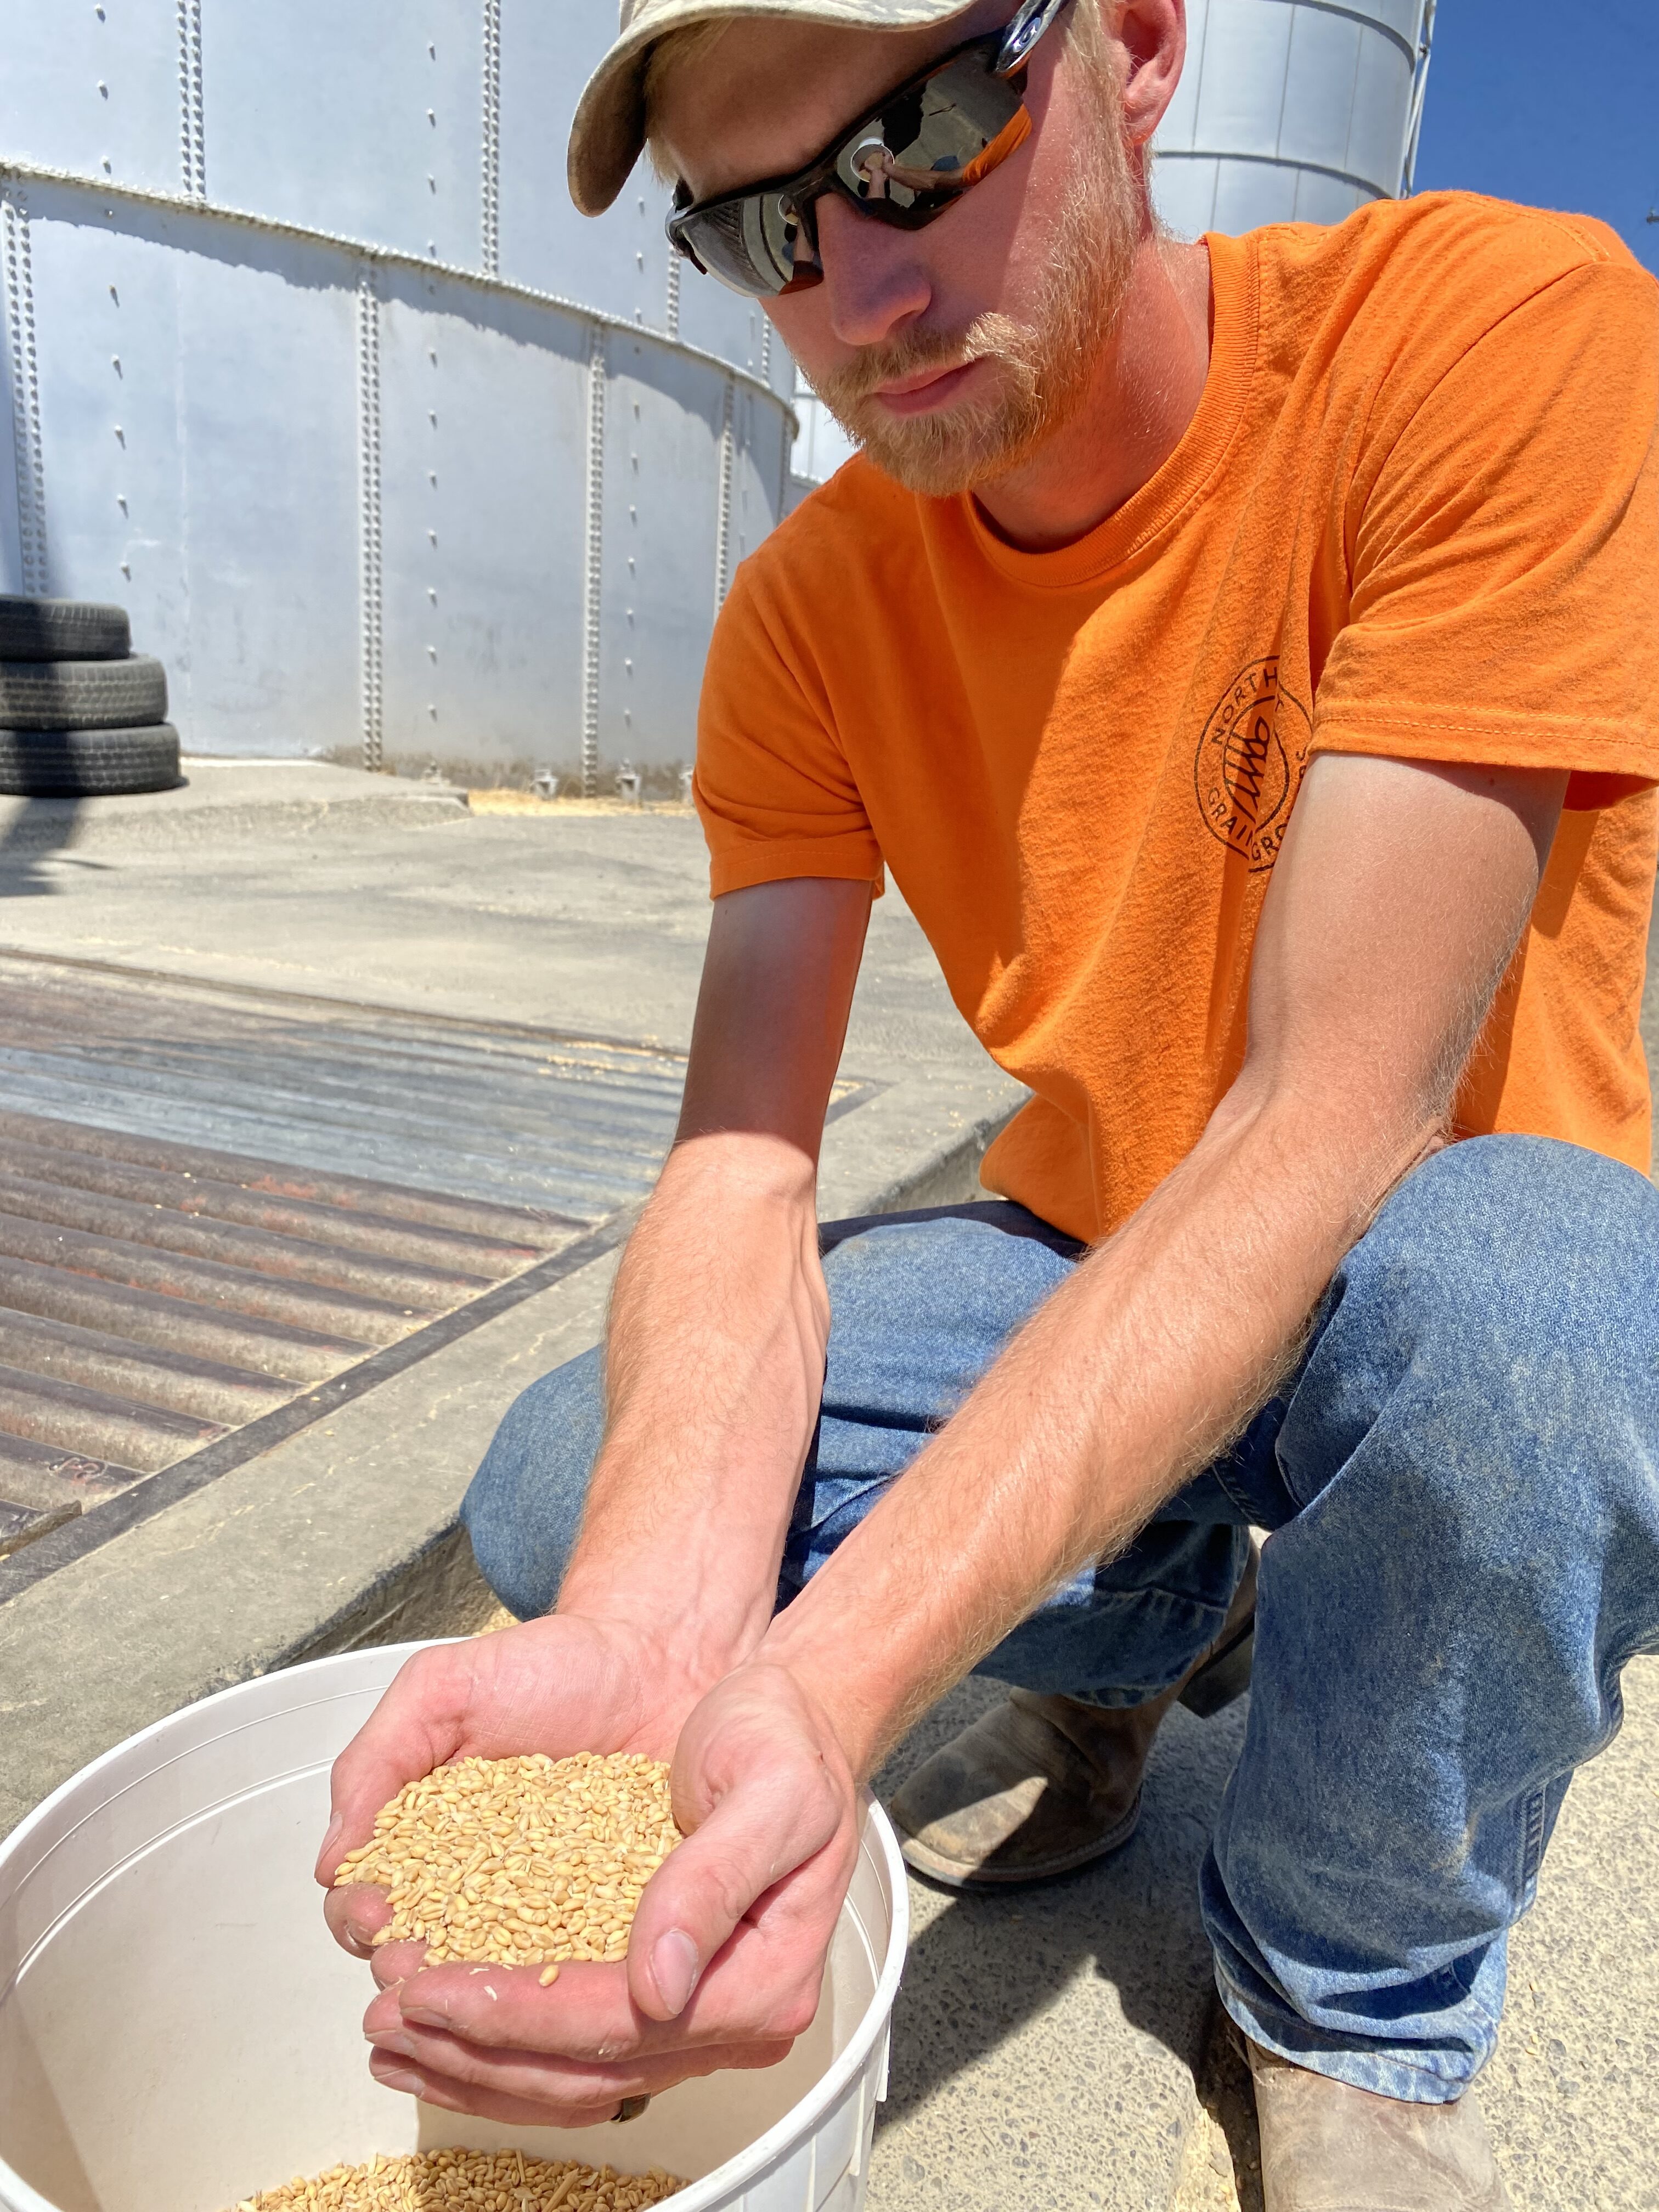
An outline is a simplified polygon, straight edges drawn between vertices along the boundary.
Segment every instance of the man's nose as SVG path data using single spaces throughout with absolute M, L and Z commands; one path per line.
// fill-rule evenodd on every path
M 823 295 L 835 337 L 846 346 L 860 347 L 882 343 L 925 311 L 932 298 L 932 288 L 914 235 L 863 216 L 830 193 L 816 204 L 819 253 L 823 272 Z

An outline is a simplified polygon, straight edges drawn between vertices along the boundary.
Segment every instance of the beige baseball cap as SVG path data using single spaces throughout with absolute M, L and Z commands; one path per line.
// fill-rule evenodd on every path
M 580 95 L 568 147 L 568 179 L 572 199 L 582 213 L 597 216 L 618 196 L 642 149 L 645 135 L 643 81 L 651 49 L 665 34 L 714 17 L 746 15 L 794 17 L 853 29 L 903 30 L 940 22 L 965 11 L 973 0 L 621 0 L 619 34 Z

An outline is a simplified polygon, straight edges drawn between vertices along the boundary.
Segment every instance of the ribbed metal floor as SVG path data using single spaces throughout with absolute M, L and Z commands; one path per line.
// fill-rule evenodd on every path
M 267 1417 L 572 1244 L 583 1224 L 551 1214 L 347 1177 L 62 1121 L 0 1111 L 0 1555 L 16 1550 L 86 1509 Z
M 653 1181 L 673 1135 L 684 1058 L 658 1048 L 190 984 L 116 969 L 0 955 L 0 1598 L 311 1421 L 614 1243 Z M 868 1086 L 842 1082 L 833 1111 L 857 1103 Z M 94 1505 L 96 1526 L 64 1527 Z M 135 1504 L 147 1478 L 167 1480 Z
M 647 1194 L 672 1137 L 684 1075 L 684 1055 L 654 1047 L 206 986 L 112 969 L 0 956 L 0 1103 L 21 1110 L 444 1192 L 550 1209 L 592 1223 Z

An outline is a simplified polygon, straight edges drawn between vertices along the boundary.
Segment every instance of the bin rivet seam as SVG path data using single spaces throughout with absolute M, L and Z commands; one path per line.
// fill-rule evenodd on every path
M 0 247 L 3 250 L 5 301 L 13 408 L 14 446 L 22 587 L 26 594 L 42 594 L 49 588 L 42 433 L 28 212 L 26 194 L 15 186 L 0 193 Z
M 717 615 L 729 588 L 730 550 L 735 443 L 734 407 L 735 381 L 729 374 L 724 383 L 722 419 L 719 451 L 719 487 L 715 552 L 715 580 L 714 607 Z
M 604 455 L 606 368 L 605 332 L 602 324 L 591 326 L 587 390 L 586 484 L 584 556 L 581 679 L 581 783 L 583 797 L 594 798 L 598 793 L 603 536 Z
M 201 0 L 177 0 L 177 20 L 179 50 L 179 70 L 181 120 L 181 181 L 186 197 L 205 203 L 207 193 L 205 169 Z
M 383 608 L 380 392 L 379 305 L 375 269 L 371 263 L 362 269 L 357 287 L 360 509 L 360 647 L 362 760 L 365 769 L 374 773 L 383 766 Z
M 483 0 L 483 117 L 481 163 L 481 267 L 487 276 L 499 276 L 500 130 L 501 94 L 501 0 Z

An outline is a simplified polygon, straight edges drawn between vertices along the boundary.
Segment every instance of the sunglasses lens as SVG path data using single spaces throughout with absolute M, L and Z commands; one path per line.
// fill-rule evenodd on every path
M 681 233 L 708 270 L 734 289 L 753 296 L 771 296 L 785 289 L 796 276 L 795 244 L 799 225 L 787 204 L 776 193 L 749 195 L 717 203 L 694 214 L 681 225 Z
M 1018 91 L 991 73 L 982 55 L 964 53 L 918 87 L 910 87 L 842 149 L 835 162 L 839 179 L 860 202 L 899 222 L 934 215 L 1007 157 L 1028 133 L 1030 125 Z
M 979 40 L 894 94 L 878 115 L 849 135 L 834 153 L 783 184 L 724 198 L 675 215 L 670 234 L 690 249 L 701 267 L 749 296 L 770 297 L 818 283 L 823 272 L 810 236 L 803 240 L 798 208 L 832 186 L 883 222 L 919 228 L 1007 159 L 1029 135 L 1031 122 L 1023 103 L 1024 72 L 1009 80 L 995 73 L 996 37 Z

